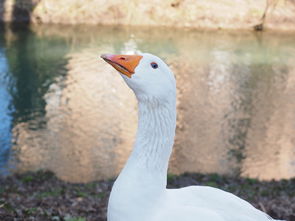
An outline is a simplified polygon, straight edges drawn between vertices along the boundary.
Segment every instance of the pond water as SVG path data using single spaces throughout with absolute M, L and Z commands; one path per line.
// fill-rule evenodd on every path
M 153 28 L 131 28 L 88 26 L 41 26 L 27 28 L 2 28 L 0 35 L 0 162 L 1 174 L 31 170 L 46 169 L 53 171 L 62 179 L 72 182 L 81 182 L 114 177 L 119 173 L 130 152 L 135 135 L 137 123 L 136 100 L 119 75 L 98 57 L 103 53 L 133 53 L 139 51 L 153 53 L 161 57 L 170 65 L 177 79 L 178 101 L 177 105 L 178 111 L 176 138 L 173 155 L 170 162 L 170 173 L 193 172 L 235 174 L 262 179 L 277 179 L 295 177 L 295 38 L 293 33 L 202 31 L 179 29 Z

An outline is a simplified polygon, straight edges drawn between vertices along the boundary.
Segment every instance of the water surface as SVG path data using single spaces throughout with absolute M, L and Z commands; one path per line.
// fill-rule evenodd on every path
M 130 152 L 135 135 L 137 123 L 136 100 L 119 75 L 98 57 L 103 53 L 133 53 L 138 51 L 154 53 L 161 57 L 170 65 L 177 79 L 178 101 L 178 115 L 176 137 L 174 151 L 170 164 L 170 173 L 193 172 L 211 172 L 235 174 L 263 179 L 277 179 L 295 177 L 295 171 L 295 39 L 293 33 L 266 33 L 210 31 L 156 28 L 130 28 L 87 26 L 35 26 L 29 29 L 6 29 L 1 31 L 0 46 L 0 165 L 2 173 L 43 169 L 52 170 L 62 179 L 74 182 L 86 182 L 91 180 L 114 177 L 118 174 Z

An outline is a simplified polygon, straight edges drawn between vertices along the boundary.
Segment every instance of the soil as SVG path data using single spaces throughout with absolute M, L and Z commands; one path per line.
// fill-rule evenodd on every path
M 113 180 L 97 181 L 85 184 L 73 184 L 65 182 L 57 178 L 53 173 L 46 171 L 39 171 L 12 175 L 4 178 L 0 178 L 0 221 L 19 220 L 40 220 L 44 221 L 48 220 L 61 221 L 105 221 L 107 202 L 113 182 Z M 177 188 L 192 185 L 206 185 L 216 187 L 233 193 L 253 204 L 257 208 L 266 212 L 274 218 L 290 221 L 295 221 L 295 179 L 275 181 L 260 181 L 253 179 L 237 177 L 223 176 L 215 174 L 185 174 L 178 176 L 169 174 L 168 177 L 168 188 Z

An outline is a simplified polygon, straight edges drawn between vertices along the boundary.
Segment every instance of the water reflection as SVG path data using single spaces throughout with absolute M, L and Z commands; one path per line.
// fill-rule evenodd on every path
M 13 111 L 12 102 L 12 98 L 10 88 L 14 88 L 12 87 L 13 82 L 9 74 L 8 66 L 7 61 L 4 54 L 4 49 L 0 47 L 0 123 L 1 121 L 0 128 L 0 135 L 1 133 L 0 140 L 0 170 L 2 174 L 6 174 L 8 171 L 7 165 L 7 161 L 9 158 L 10 153 L 10 149 L 12 134 L 11 136 L 12 121 L 12 117 L 11 115 Z
M 13 38 L 6 39 L 6 55 L 11 72 L 16 80 L 16 92 L 10 92 L 15 109 L 12 133 L 15 141 L 14 148 L 17 171 L 34 170 L 41 168 L 53 170 L 60 178 L 74 182 L 85 182 L 96 179 L 113 177 L 120 171 L 131 149 L 136 129 L 136 102 L 134 96 L 114 70 L 97 58 L 100 53 L 130 53 L 136 51 L 148 51 L 163 57 L 172 68 L 177 78 L 178 100 L 178 113 L 176 142 L 170 168 L 170 172 L 177 173 L 188 171 L 231 173 L 241 173 L 242 175 L 264 179 L 293 177 L 295 173 L 294 122 L 295 102 L 292 96 L 295 91 L 294 55 L 295 42 L 291 34 L 266 33 L 258 35 L 252 33 L 210 32 L 202 32 L 186 30 L 119 28 L 86 26 L 76 27 L 38 26 L 27 32 L 14 33 Z M 6 140 L 11 138 L 5 134 Z

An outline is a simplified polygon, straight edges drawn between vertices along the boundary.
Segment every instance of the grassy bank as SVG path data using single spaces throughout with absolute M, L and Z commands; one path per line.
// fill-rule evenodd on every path
M 224 29 L 252 29 L 257 25 L 263 23 L 266 28 L 276 29 L 295 30 L 295 2 L 292 0 L 250 0 L 246 1 L 240 0 L 235 1 L 227 0 L 202 0 L 198 1 L 190 0 L 153 0 L 149 1 L 133 0 L 123 0 L 119 1 L 115 0 L 106 1 L 98 0 L 65 0 L 61 1 L 57 0 L 2 0 L 0 3 L 0 21 L 22 21 L 26 20 L 36 23 L 79 24 L 98 24 L 121 25 L 136 25 L 186 27 L 201 28 Z M 263 27 L 258 25 L 258 29 Z
M 106 210 L 107 202 L 113 181 L 98 181 L 85 184 L 72 184 L 64 182 L 56 178 L 53 173 L 39 171 L 39 172 L 16 175 L 0 179 L 0 216 L 2 221 L 11 220 L 51 220 L 82 221 L 91 220 L 101 221 L 106 220 Z M 222 176 L 214 174 L 205 175 L 201 174 L 185 174 L 180 176 L 168 175 L 169 188 L 180 187 L 191 185 L 207 185 L 220 188 L 233 193 L 249 201 L 255 206 L 271 215 L 275 218 L 285 219 L 289 221 L 295 221 L 295 179 L 278 181 L 262 182 L 252 179 Z

